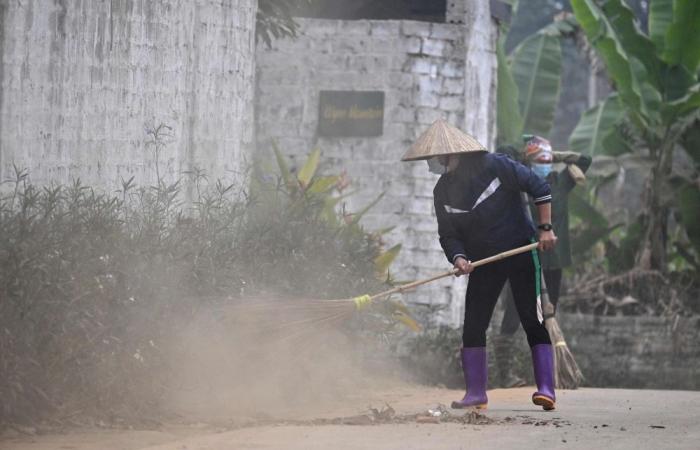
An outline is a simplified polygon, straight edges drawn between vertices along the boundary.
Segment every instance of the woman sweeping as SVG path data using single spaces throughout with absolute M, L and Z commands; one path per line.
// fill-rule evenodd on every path
M 471 261 L 524 245 L 538 238 L 540 250 L 551 250 L 557 241 L 551 225 L 551 192 L 548 184 L 526 167 L 503 155 L 490 153 L 472 137 L 438 119 L 403 157 L 402 161 L 427 160 L 430 171 L 441 175 L 434 189 L 434 200 L 440 243 L 447 258 L 461 274 L 469 274 L 469 280 L 466 295 L 461 358 L 467 392 L 461 400 L 452 403 L 453 408 L 485 408 L 488 402 L 486 393 L 487 375 L 486 333 L 496 302 L 505 282 L 510 281 L 517 310 L 531 349 L 537 390 L 532 397 L 532 401 L 547 411 L 555 408 L 553 348 L 543 321 L 539 292 L 541 275 L 536 251 L 517 255 L 489 265 L 473 268 Z M 532 197 L 537 209 L 539 222 L 538 231 L 528 217 L 521 199 L 521 192 L 525 192 Z

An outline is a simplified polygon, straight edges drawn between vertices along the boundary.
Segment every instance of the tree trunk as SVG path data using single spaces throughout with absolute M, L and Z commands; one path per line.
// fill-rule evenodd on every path
M 673 140 L 669 139 L 661 143 L 661 148 L 654 155 L 656 160 L 646 184 L 643 200 L 644 204 L 643 222 L 644 230 L 636 258 L 637 266 L 646 270 L 658 270 L 664 272 L 667 268 L 666 246 L 667 242 L 667 229 L 669 208 L 663 198 L 664 187 L 670 175 L 674 145 Z

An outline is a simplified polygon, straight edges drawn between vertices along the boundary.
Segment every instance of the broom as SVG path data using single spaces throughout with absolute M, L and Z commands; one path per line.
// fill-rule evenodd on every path
M 541 279 L 541 296 L 543 304 L 543 314 L 545 326 L 549 334 L 554 347 L 555 381 L 556 388 L 565 389 L 577 389 L 580 385 L 584 378 L 582 373 L 575 359 L 566 342 L 562 331 L 554 315 L 554 307 L 550 301 L 544 278 L 543 276 Z
M 541 296 L 544 322 L 554 349 L 555 379 L 555 387 L 566 389 L 577 389 L 583 380 L 583 375 L 572 353 L 567 345 L 562 331 L 554 315 L 554 308 L 550 301 L 544 278 L 541 274 L 540 278 Z M 532 214 L 529 205 L 529 200 L 526 194 L 521 194 L 525 212 L 532 221 Z
M 282 302 L 278 300 L 272 300 L 262 301 L 251 299 L 245 304 L 236 305 L 234 309 L 243 313 L 242 317 L 260 314 L 259 320 L 255 321 L 256 327 L 268 330 L 268 338 L 271 331 L 281 335 L 280 340 L 291 341 L 302 339 L 307 335 L 341 323 L 357 311 L 362 311 L 377 300 L 385 299 L 393 294 L 406 292 L 422 285 L 457 274 L 457 268 L 428 278 L 401 285 L 373 295 L 366 294 L 351 298 L 332 300 L 307 300 Z M 512 256 L 533 250 L 539 244 L 533 243 L 507 251 L 473 262 L 472 267 L 477 267 Z M 395 314 L 395 319 L 405 324 L 415 331 L 420 331 L 420 327 L 410 316 L 405 308 Z M 285 321 L 281 323 L 273 318 L 268 317 L 272 311 L 284 314 Z M 270 326 L 260 327 L 260 320 L 267 322 Z

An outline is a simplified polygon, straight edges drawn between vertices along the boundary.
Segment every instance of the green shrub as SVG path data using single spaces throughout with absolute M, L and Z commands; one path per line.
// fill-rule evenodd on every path
M 18 171 L 13 188 L 0 199 L 0 399 L 0 422 L 30 422 L 49 415 L 65 416 L 89 410 L 107 417 L 149 415 L 157 410 L 164 388 L 162 375 L 172 371 L 160 350 L 176 318 L 191 316 L 207 303 L 235 301 L 239 297 L 267 294 L 289 297 L 340 298 L 376 291 L 387 285 L 376 277 L 377 261 L 385 261 L 378 236 L 363 230 L 356 221 L 337 215 L 332 207 L 338 196 L 339 179 L 315 176 L 318 155 L 312 168 L 293 178 L 282 163 L 280 173 L 253 170 L 250 190 L 219 182 L 208 184 L 203 173 L 193 172 L 187 189 L 179 182 L 139 188 L 126 180 L 118 194 L 108 194 L 76 182 L 69 186 L 37 187 L 28 182 L 27 173 Z M 191 201 L 181 200 L 190 192 Z

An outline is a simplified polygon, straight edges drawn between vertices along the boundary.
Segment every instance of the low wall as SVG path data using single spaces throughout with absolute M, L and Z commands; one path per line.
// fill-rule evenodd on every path
M 586 378 L 586 385 L 604 387 L 651 388 L 700 390 L 700 316 L 671 318 L 647 317 L 609 317 L 559 313 L 558 318 L 567 340 Z

